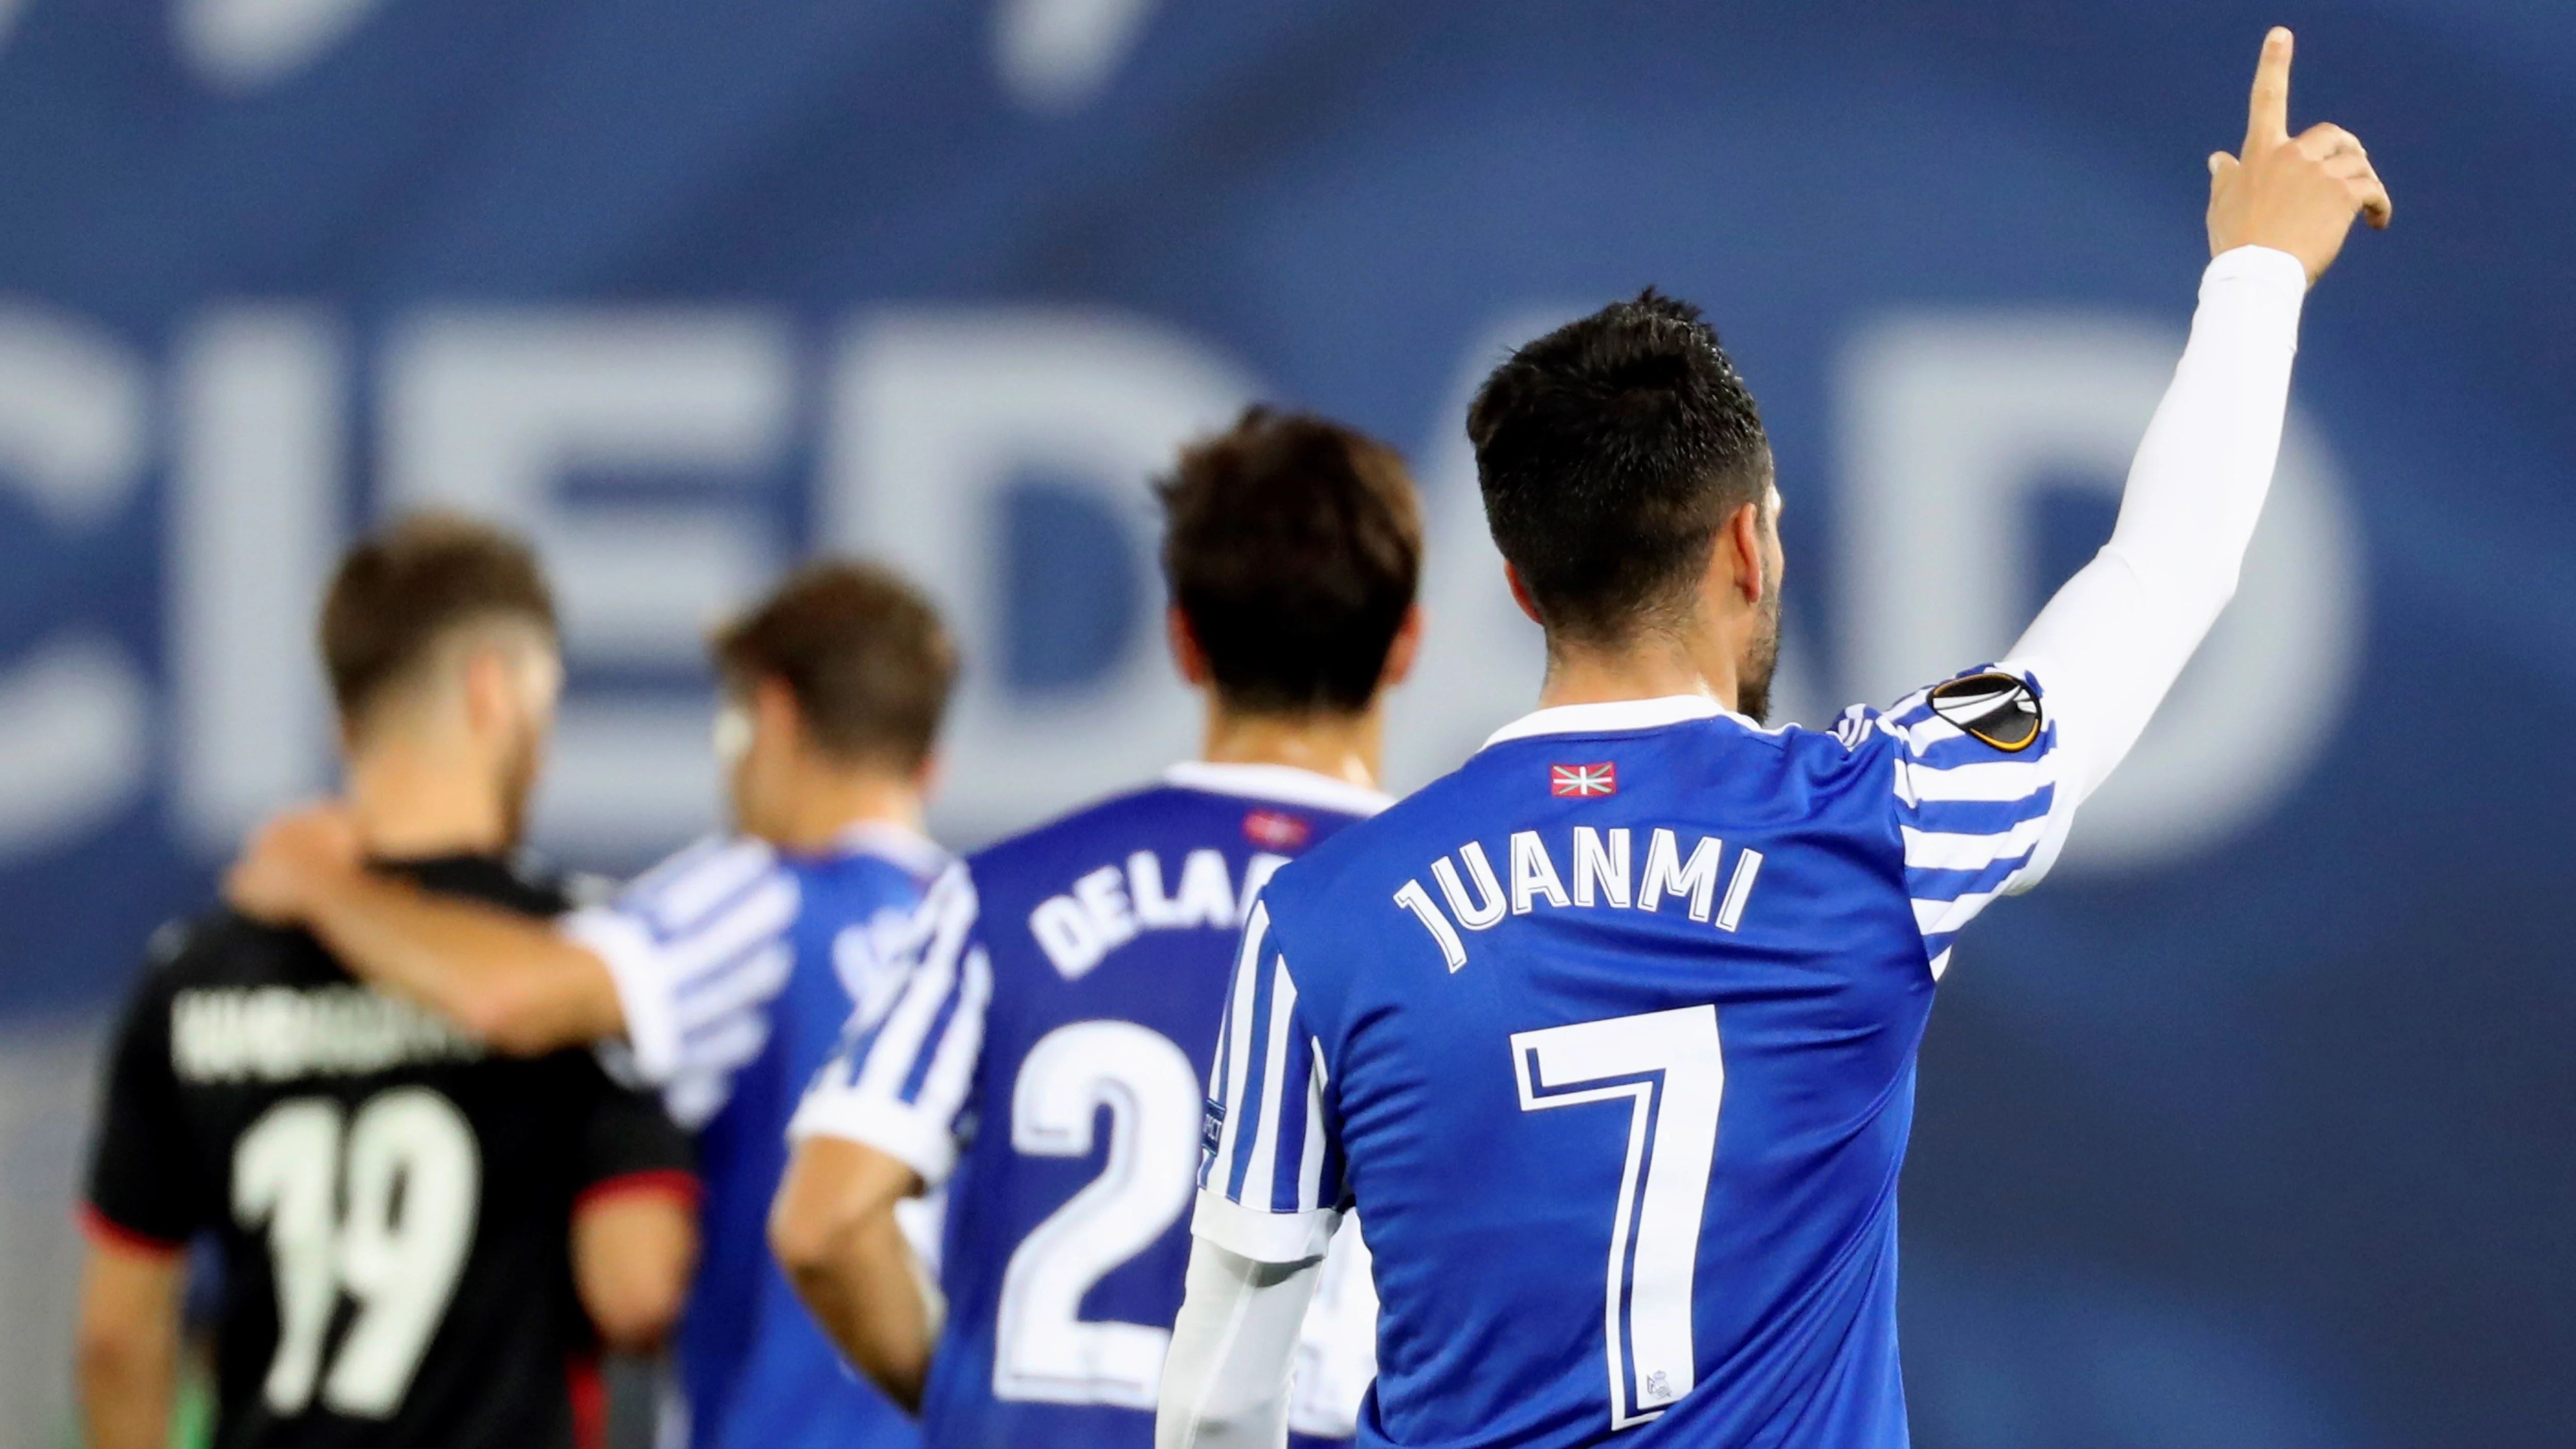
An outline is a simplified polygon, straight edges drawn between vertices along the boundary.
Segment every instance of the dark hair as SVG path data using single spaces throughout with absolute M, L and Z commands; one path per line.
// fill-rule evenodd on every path
M 874 564 L 822 560 L 793 572 L 757 607 L 720 631 L 711 642 L 712 659 L 729 688 L 742 688 L 763 677 L 784 683 L 819 747 L 837 759 L 915 770 L 928 760 L 957 675 L 957 655 L 934 607 L 918 590 L 890 570 Z
M 1613 304 L 1521 347 L 1486 379 L 1470 408 L 1468 424 L 1491 534 L 1522 580 L 1551 635 L 1600 644 L 1618 643 L 1655 614 L 1676 605 L 1703 567 L 1717 530 L 1742 504 L 1763 502 L 1771 472 L 1769 447 L 1754 399 L 1697 308 L 1648 289 L 1632 301 Z
M 465 626 L 497 620 L 525 622 L 552 636 L 558 627 L 551 594 L 532 550 L 523 540 L 496 527 L 458 515 L 433 513 L 413 516 L 356 543 L 342 556 L 326 592 L 318 629 L 320 652 L 342 720 L 357 722 L 391 689 L 410 681 L 446 639 Z
M 1185 448 L 1174 472 L 1157 490 L 1166 512 L 1163 564 L 1172 597 L 1207 657 L 1218 697 L 1235 709 L 1278 714 L 1363 711 L 1376 695 L 1389 650 L 1415 600 L 1422 555 L 1422 529 L 1415 489 L 1397 452 L 1357 431 L 1317 417 L 1254 407 L 1228 431 Z

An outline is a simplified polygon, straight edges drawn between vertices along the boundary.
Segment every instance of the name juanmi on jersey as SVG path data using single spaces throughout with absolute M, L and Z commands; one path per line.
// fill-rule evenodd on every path
M 1052 964 L 1069 981 L 1093 970 L 1108 954 L 1150 930 L 1241 928 L 1248 905 L 1289 857 L 1263 851 L 1251 857 L 1238 891 L 1222 851 L 1198 848 L 1184 857 L 1176 874 L 1167 872 L 1163 858 L 1151 850 L 1135 850 L 1123 864 L 1106 864 L 1078 876 L 1065 891 L 1045 899 L 1030 913 L 1028 928 Z M 1167 893 L 1166 881 L 1178 881 Z
M 1432 863 L 1428 872 L 1439 889 L 1439 900 L 1415 877 L 1393 895 L 1394 903 L 1412 914 L 1437 944 L 1452 973 L 1468 963 L 1462 929 L 1481 932 L 1539 909 L 1629 910 L 1660 913 L 1668 909 L 1727 933 L 1739 929 L 1765 859 L 1759 850 L 1737 846 L 1720 895 L 1721 866 L 1729 852 L 1722 838 L 1697 834 L 1685 856 L 1676 830 L 1657 826 L 1648 832 L 1642 872 L 1632 871 L 1636 833 L 1629 828 L 1577 826 L 1554 842 L 1537 829 L 1512 832 L 1507 842 L 1508 890 L 1500 879 L 1482 842 L 1470 840 Z

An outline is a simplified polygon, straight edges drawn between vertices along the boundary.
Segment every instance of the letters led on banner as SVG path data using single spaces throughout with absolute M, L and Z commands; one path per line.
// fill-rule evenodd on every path
M 470 508 L 530 532 L 557 578 L 576 680 L 537 815 L 540 837 L 589 858 L 640 858 L 714 822 L 719 804 L 699 659 L 703 628 L 756 594 L 798 550 L 775 484 L 800 448 L 798 397 L 820 387 L 813 512 L 817 546 L 885 557 L 926 582 L 976 661 L 998 658 L 1009 600 L 995 531 L 1000 499 L 1032 472 L 1085 491 L 1134 561 L 1151 559 L 1156 518 L 1147 485 L 1182 440 L 1223 424 L 1262 389 L 1219 351 L 1172 328 L 1113 312 L 976 308 L 860 315 L 830 355 L 801 347 L 785 319 L 758 308 L 439 308 L 386 331 L 373 400 L 348 397 L 358 339 L 320 308 L 266 304 L 214 308 L 180 331 L 170 366 L 169 643 L 175 822 L 202 852 L 220 853 L 267 807 L 327 785 L 329 724 L 307 645 L 311 610 L 350 516 L 350 416 L 372 407 L 383 487 L 377 512 L 430 504 Z M 1858 334 L 1839 376 L 1846 456 L 1836 648 L 1849 698 L 1879 701 L 2001 650 L 2028 610 L 2032 489 L 2070 475 L 2115 485 L 2171 366 L 2178 340 L 2123 316 L 1988 311 L 1891 319 Z M 2325 444 L 2295 417 L 2239 599 L 2127 766 L 2091 803 L 2069 867 L 2138 870 L 2208 849 L 2260 816 L 2316 753 L 2345 696 L 2361 611 L 2357 544 Z M 984 839 L 1185 755 L 1194 716 L 1147 618 L 1072 687 L 1032 691 L 971 663 L 952 722 L 940 824 L 958 839 Z M 1431 540 L 1425 597 L 1433 622 L 1414 683 L 1396 698 L 1389 773 L 1401 789 L 1442 772 L 1525 705 L 1539 669 L 1535 634 L 1503 591 L 1463 441 L 1433 418 L 1421 469 Z M 25 856 L 88 829 L 145 782 L 153 685 L 122 645 L 75 626 L 0 671 L 0 852 Z M 0 473 L 58 529 L 88 528 L 131 494 L 151 429 L 144 361 L 74 318 L 0 311 L 0 395 Z M 1461 357 L 1452 411 L 1505 339 L 1554 324 L 1564 308 L 1514 310 Z M 1813 686 L 1793 630 L 1780 698 L 1810 724 L 1840 701 Z M 673 479 L 686 487 L 601 492 L 599 476 Z M 1150 614 L 1150 588 L 1120 606 Z

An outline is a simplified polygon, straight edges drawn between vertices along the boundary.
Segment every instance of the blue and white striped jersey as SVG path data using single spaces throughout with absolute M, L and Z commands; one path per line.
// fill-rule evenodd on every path
M 933 886 L 918 917 L 911 976 L 882 1009 L 855 1014 L 845 1047 L 811 1086 L 792 1131 L 853 1139 L 901 1159 L 948 1192 L 942 1275 L 949 1311 L 923 1404 L 923 1442 L 938 1449 L 1041 1445 L 1054 1449 L 1149 1449 L 1164 1354 L 1183 1290 L 1190 1241 L 1184 1222 L 1199 1159 L 1201 1106 L 1244 906 L 1281 863 L 1386 803 L 1376 793 L 1286 767 L 1193 764 L 1176 767 L 1163 781 L 982 851 Z M 1292 1424 L 1302 1431 L 1345 1438 L 1369 1374 L 1374 1308 L 1363 1260 L 1336 1253 L 1301 1354 Z
M 682 1124 L 696 1129 L 725 1104 L 735 1070 L 759 1056 L 770 1038 L 769 1006 L 789 980 L 795 961 L 787 936 L 800 908 L 799 886 L 769 845 L 752 837 L 709 837 L 684 848 L 630 883 L 609 902 L 565 916 L 560 929 L 605 962 L 618 993 L 627 1029 L 620 1066 L 663 1091 L 667 1107 Z
M 632 883 L 609 905 L 577 914 L 566 928 L 607 961 L 620 989 L 636 1064 L 664 1087 L 674 1115 L 699 1128 L 702 1252 L 678 1347 L 696 1449 L 908 1449 L 919 1442 L 913 1423 L 872 1385 L 849 1373 L 786 1282 L 767 1248 L 766 1219 L 786 1163 L 786 1130 L 802 1088 L 832 1054 L 852 1013 L 878 1011 L 901 982 L 903 956 L 924 889 L 950 862 L 945 853 L 909 829 L 862 823 L 819 854 L 782 853 L 754 839 L 710 840 L 688 848 Z
M 1952 939 L 1991 900 L 2044 872 L 2072 811 L 2036 680 L 2007 670 L 1966 675 L 1881 712 L 1854 710 L 1831 733 L 1762 729 L 1697 697 L 1545 709 L 1500 732 L 1460 770 L 1280 871 L 1251 914 L 1239 953 L 1208 1111 L 1196 1234 L 1238 1254 L 1281 1263 L 1311 1256 L 1350 1209 L 1363 1221 L 1382 1302 L 1377 1383 L 1360 1415 L 1360 1445 L 1790 1444 L 1886 1449 L 1906 1444 L 1895 1318 L 1896 1186 L 1910 1124 L 1917 1045 Z

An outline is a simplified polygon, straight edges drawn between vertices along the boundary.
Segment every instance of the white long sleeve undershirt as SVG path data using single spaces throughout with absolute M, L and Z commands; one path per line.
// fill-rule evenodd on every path
M 2077 803 L 2094 791 L 2127 754 L 2236 589 L 2242 562 L 2269 490 L 2280 441 L 2307 277 L 2301 263 L 2282 251 L 2246 246 L 2214 258 L 2205 272 L 2191 339 L 2133 461 L 2113 536 L 2094 558 L 2055 594 L 2006 658 L 2039 680 L 2065 756 L 2061 775 Z
M 2133 461 L 2112 539 L 2047 604 L 2007 657 L 2007 666 L 2038 679 L 2059 734 L 2068 810 L 2097 788 L 2130 749 L 2231 596 L 2269 487 L 2280 440 L 2306 278 L 2302 263 L 2280 251 L 2246 246 L 2214 258 L 2204 274 L 2190 341 Z M 1315 1264 L 1267 1265 L 1201 1239 L 1193 1244 L 1185 1302 L 1177 1319 L 1161 1384 L 1156 1449 L 1276 1449 L 1285 1442 L 1290 1365 L 1316 1277 Z
M 1277 1449 L 1286 1442 L 1293 1362 L 1306 1313 L 1319 1281 L 1320 1258 L 1289 1265 L 1264 1264 L 1201 1239 L 1193 1242 L 1183 1305 L 1176 1320 L 1161 1381 L 1155 1449 Z

